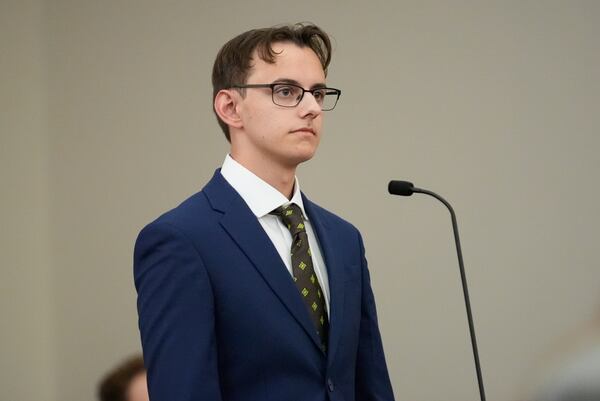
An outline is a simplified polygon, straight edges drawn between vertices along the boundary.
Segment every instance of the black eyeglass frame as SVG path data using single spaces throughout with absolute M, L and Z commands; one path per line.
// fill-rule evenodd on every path
M 307 90 L 300 86 L 295 84 L 283 82 L 277 82 L 269 84 L 256 84 L 234 85 L 230 88 L 240 89 L 253 88 L 270 88 L 271 90 L 272 100 L 275 105 L 282 107 L 290 108 L 297 107 L 302 100 L 306 92 L 309 92 L 314 98 L 314 92 L 319 91 L 325 90 L 327 95 L 327 91 L 330 91 L 336 95 L 335 102 L 331 108 L 321 108 L 322 111 L 329 111 L 333 110 L 336 106 L 339 99 L 341 95 L 341 90 L 335 88 L 325 87 L 319 87 L 312 89 Z M 277 86 L 291 86 L 302 90 L 302 94 L 295 105 L 282 105 L 276 102 L 274 98 L 275 93 L 274 88 Z

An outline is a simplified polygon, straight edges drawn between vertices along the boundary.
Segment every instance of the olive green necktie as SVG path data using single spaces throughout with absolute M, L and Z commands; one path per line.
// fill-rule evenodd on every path
M 306 231 L 304 225 L 304 221 L 300 207 L 295 204 L 290 204 L 276 209 L 270 213 L 279 216 L 284 224 L 290 232 L 292 237 L 291 256 L 293 279 L 307 308 L 321 342 L 322 350 L 326 352 L 326 348 L 328 333 L 328 319 L 324 296 L 314 269 Z

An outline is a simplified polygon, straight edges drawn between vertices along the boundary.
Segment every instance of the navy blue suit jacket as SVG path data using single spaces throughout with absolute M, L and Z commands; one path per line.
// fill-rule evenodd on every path
M 244 201 L 218 171 L 202 191 L 194 195 L 144 228 L 137 239 L 134 255 L 134 275 L 138 298 L 139 324 L 151 400 L 156 401 L 392 401 L 393 396 L 384 356 L 362 240 L 356 228 L 303 197 L 305 209 L 318 237 L 328 272 L 330 288 L 330 334 L 327 354 L 321 350 L 316 332 L 290 274 L 269 238 Z

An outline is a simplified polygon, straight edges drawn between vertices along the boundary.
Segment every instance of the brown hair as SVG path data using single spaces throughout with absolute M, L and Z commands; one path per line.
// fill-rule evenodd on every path
M 98 394 L 100 401 L 127 401 L 126 398 L 128 388 L 133 378 L 139 374 L 146 372 L 142 356 L 140 355 L 136 355 L 126 360 L 117 366 L 112 370 L 106 374 L 100 383 L 98 389 Z
M 327 69 L 331 60 L 331 42 L 328 35 L 317 26 L 311 23 L 297 23 L 297 24 L 258 29 L 254 29 L 241 34 L 232 39 L 223 46 L 216 57 L 212 73 L 213 95 L 213 101 L 220 90 L 230 88 L 235 85 L 245 84 L 251 68 L 251 61 L 255 51 L 262 60 L 268 63 L 274 63 L 276 55 L 272 48 L 272 44 L 278 42 L 289 42 L 302 47 L 308 47 L 315 52 L 320 61 L 326 75 Z M 217 119 L 228 141 L 230 141 L 229 128 L 217 115 Z

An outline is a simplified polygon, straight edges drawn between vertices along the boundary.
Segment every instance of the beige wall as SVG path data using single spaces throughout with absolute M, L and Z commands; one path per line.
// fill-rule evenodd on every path
M 399 400 L 475 399 L 477 395 L 449 220 L 444 208 L 427 197 L 392 198 L 385 193 L 388 179 L 410 179 L 452 200 L 458 214 L 486 384 L 489 400 L 514 400 L 527 392 L 535 375 L 530 370 L 560 336 L 586 321 L 600 305 L 597 253 L 598 233 L 600 93 L 600 3 L 592 1 L 402 2 L 216 2 L 150 2 L 40 1 L 1 3 L 2 59 L 1 126 L 2 228 L 2 311 L 10 323 L 2 330 L 1 389 L 9 388 L 10 400 L 93 400 L 97 378 L 123 356 L 139 350 L 131 266 L 132 245 L 140 227 L 203 186 L 228 150 L 210 109 L 210 67 L 220 45 L 237 33 L 253 27 L 306 20 L 320 24 L 335 37 L 335 52 L 328 82 L 344 90 L 339 107 L 327 117 L 325 136 L 317 157 L 298 172 L 304 189 L 311 198 L 357 224 L 365 237 L 390 369 Z
M 4 400 L 55 400 L 55 371 L 58 367 L 55 357 L 56 336 L 54 332 L 55 316 L 49 241 L 49 191 L 46 68 L 42 10 L 42 1 L 3 1 L 0 5 L 0 175 L 1 195 L 0 222 L 0 327 L 0 398 Z

